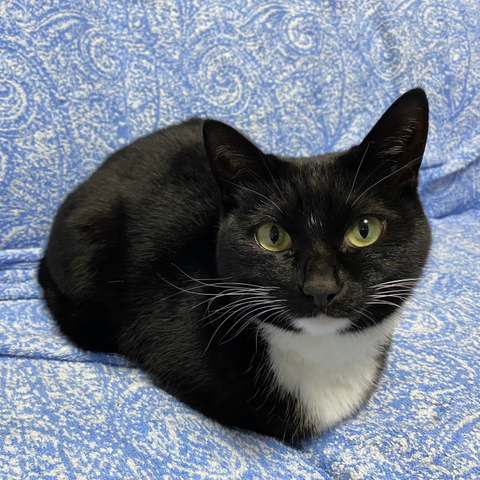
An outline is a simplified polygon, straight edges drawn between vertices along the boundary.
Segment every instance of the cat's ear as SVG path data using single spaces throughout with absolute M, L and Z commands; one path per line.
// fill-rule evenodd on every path
M 398 185 L 417 185 L 419 171 L 423 156 L 427 138 L 429 110 L 427 97 L 422 89 L 418 88 L 409 91 L 396 100 L 383 115 L 370 132 L 360 146 L 360 157 L 365 159 L 373 170 L 378 168 L 380 162 L 388 167 L 387 175 Z M 385 169 L 381 167 L 382 172 L 385 177 Z
M 215 178 L 225 198 L 232 198 L 232 194 L 237 186 L 257 183 L 263 179 L 269 172 L 266 158 L 258 148 L 244 136 L 233 128 L 221 122 L 212 120 L 205 120 L 203 128 L 203 134 L 206 154 Z

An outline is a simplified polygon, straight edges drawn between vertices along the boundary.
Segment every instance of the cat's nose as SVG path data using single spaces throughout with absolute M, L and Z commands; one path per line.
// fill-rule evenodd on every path
M 335 272 L 335 261 L 333 253 L 323 250 L 318 252 L 307 261 L 305 269 L 305 274 L 303 284 L 301 288 L 303 292 L 314 305 L 321 310 L 325 310 L 335 297 L 340 290 L 340 283 Z
M 332 282 L 332 284 L 323 286 L 323 288 L 319 288 L 311 284 L 303 286 L 303 292 L 306 296 L 311 298 L 316 306 L 323 311 L 334 298 L 339 291 L 338 286 Z

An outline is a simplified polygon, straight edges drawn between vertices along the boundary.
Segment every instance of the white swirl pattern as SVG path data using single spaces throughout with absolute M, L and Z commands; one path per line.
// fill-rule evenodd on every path
M 477 0 L 357 0 L 191 1 L 65 0 L 54 2 L 4 0 L 0 8 L 0 478 L 10 480 L 21 478 L 130 478 L 389 479 L 480 479 L 480 334 L 478 329 L 480 277 L 480 5 Z M 381 113 L 400 93 L 419 84 L 426 88 L 431 104 L 431 132 L 421 178 L 422 196 L 433 225 L 435 242 L 428 269 L 395 337 L 389 366 L 376 395 L 354 419 L 294 449 L 254 434 L 224 428 L 194 412 L 151 385 L 149 379 L 119 356 L 80 352 L 59 335 L 42 302 L 34 274 L 56 209 L 68 191 L 90 174 L 110 152 L 153 130 L 198 114 L 225 120 L 250 134 L 264 149 L 287 155 L 305 155 L 348 147 L 362 138 Z

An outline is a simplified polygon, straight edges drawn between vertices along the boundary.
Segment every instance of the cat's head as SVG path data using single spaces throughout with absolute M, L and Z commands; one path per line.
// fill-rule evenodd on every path
M 245 290 L 247 301 L 238 305 L 261 321 L 286 329 L 314 333 L 362 329 L 377 324 L 392 314 L 409 297 L 425 265 L 430 245 L 430 230 L 417 192 L 418 176 L 427 137 L 428 125 L 428 101 L 422 89 L 415 89 L 408 92 L 397 100 L 380 119 L 361 144 L 347 151 L 300 159 L 287 159 L 264 154 L 240 133 L 223 123 L 207 120 L 204 125 L 205 148 L 222 198 L 223 214 L 219 228 L 217 247 L 218 274 L 233 283 L 252 285 L 251 291 Z

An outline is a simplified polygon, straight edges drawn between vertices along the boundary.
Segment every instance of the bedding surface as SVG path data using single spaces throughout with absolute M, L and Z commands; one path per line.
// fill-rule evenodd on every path
M 261 479 L 480 479 L 480 94 L 480 5 L 477 0 L 317 0 L 278 0 L 270 2 L 219 0 L 180 0 L 152 1 L 102 0 L 23 1 L 5 0 L 0 6 L 0 479 L 256 478 Z M 46 308 L 35 275 L 56 209 L 67 193 L 83 180 L 113 151 L 156 129 L 199 115 L 224 120 L 247 134 L 264 150 L 287 156 L 300 156 L 344 149 L 360 141 L 384 111 L 402 93 L 419 85 L 426 89 L 431 108 L 430 133 L 421 173 L 421 193 L 433 230 L 434 242 L 430 260 L 415 297 L 408 305 L 396 333 L 388 365 L 377 392 L 359 415 L 318 437 L 292 447 L 252 433 L 221 427 L 153 386 L 147 376 L 120 356 L 79 351 L 61 336 Z

